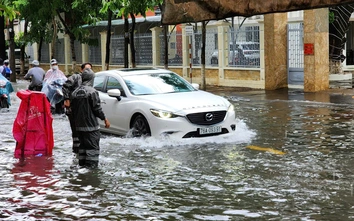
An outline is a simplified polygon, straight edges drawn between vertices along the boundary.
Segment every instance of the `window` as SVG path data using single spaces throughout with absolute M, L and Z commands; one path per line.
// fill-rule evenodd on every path
M 117 79 L 113 77 L 109 77 L 107 83 L 107 91 L 111 89 L 119 89 L 121 93 L 121 97 L 122 96 L 126 97 L 126 95 L 123 89 L 123 88 Z
M 105 80 L 105 76 L 96 76 L 94 80 L 94 88 L 98 91 L 104 92 L 103 89 Z

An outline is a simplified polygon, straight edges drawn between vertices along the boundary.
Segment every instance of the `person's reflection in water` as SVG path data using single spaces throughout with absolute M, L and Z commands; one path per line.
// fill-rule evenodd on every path
M 99 187 L 101 183 L 100 178 L 100 170 L 96 169 L 95 170 L 91 170 L 86 172 L 87 173 L 79 173 L 75 175 L 74 176 L 71 180 L 70 178 L 70 183 L 77 185 L 81 187 L 91 186 L 94 187 Z
M 17 186 L 19 186 L 25 190 L 29 190 L 33 192 L 40 193 L 38 192 L 44 193 L 46 192 L 42 190 L 46 188 L 50 188 L 59 180 L 53 177 L 54 173 L 53 168 L 54 163 L 52 157 L 43 157 L 45 156 L 38 157 L 32 156 L 25 159 L 21 159 L 16 163 L 15 163 L 13 168 L 11 172 L 14 176 L 15 181 Z

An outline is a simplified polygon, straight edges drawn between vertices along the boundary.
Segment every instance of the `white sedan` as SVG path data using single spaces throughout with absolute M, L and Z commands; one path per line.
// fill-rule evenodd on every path
M 111 127 L 107 129 L 102 121 L 100 127 L 102 132 L 131 137 L 150 136 L 156 137 L 168 135 L 172 137 L 181 138 L 185 138 L 213 136 L 229 133 L 236 130 L 235 113 L 233 105 L 225 98 L 198 89 L 198 84 L 191 84 L 183 78 L 173 72 L 164 69 L 146 68 L 137 68 L 133 69 L 124 69 L 103 71 L 95 73 L 94 87 L 99 93 L 102 109 L 111 123 Z

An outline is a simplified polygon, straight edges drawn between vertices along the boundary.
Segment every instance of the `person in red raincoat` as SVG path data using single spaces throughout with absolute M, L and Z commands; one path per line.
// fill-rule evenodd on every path
M 23 158 L 30 155 L 40 155 L 51 156 L 54 143 L 52 123 L 53 119 L 51 113 L 50 104 L 46 97 L 44 93 L 27 90 L 21 90 L 17 92 L 17 96 L 22 100 L 15 120 L 13 126 L 13 136 L 16 141 L 15 158 Z

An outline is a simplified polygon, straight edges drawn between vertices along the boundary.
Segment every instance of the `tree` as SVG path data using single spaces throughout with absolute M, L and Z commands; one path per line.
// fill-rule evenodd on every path
M 16 0 L 16 5 L 20 12 L 21 18 L 25 20 L 25 25 L 28 24 L 30 28 L 29 32 L 23 35 L 23 44 L 25 45 L 29 43 L 38 43 L 39 45 L 38 51 L 39 61 L 41 57 L 41 47 L 44 42 L 51 43 L 51 53 L 50 57 L 54 58 L 56 51 L 56 42 L 58 37 L 58 33 L 63 32 L 69 36 L 70 40 L 71 56 L 73 65 L 72 69 L 74 69 L 76 64 L 75 40 L 78 40 L 83 43 L 93 43 L 89 37 L 89 31 L 82 26 L 93 24 L 98 20 L 98 10 L 101 6 L 101 0 L 91 0 L 89 5 L 86 0 L 50 0 L 46 1 L 38 0 Z
M 78 40 L 82 43 L 90 43 L 89 32 L 88 30 L 83 28 L 84 25 L 90 25 L 94 24 L 98 21 L 99 17 L 99 10 L 98 10 L 101 6 L 101 1 L 95 0 L 91 0 L 89 4 L 84 0 L 66 0 L 61 2 L 60 6 L 56 10 L 56 14 L 64 28 L 64 32 L 69 36 L 70 40 L 71 55 L 72 65 L 72 70 L 74 70 L 76 66 L 75 40 Z
M 15 65 L 15 58 L 14 54 L 15 50 L 14 31 L 13 21 L 14 21 L 16 14 L 16 12 L 13 6 L 13 2 L 10 0 L 6 1 L 4 1 L 5 5 L 0 5 L 0 9 L 3 9 L 0 11 L 0 15 L 4 15 L 7 26 L 8 43 L 9 47 L 8 55 L 9 57 L 10 66 L 13 70 L 13 74 L 11 74 L 10 79 L 11 82 L 16 82 L 16 78 Z M 5 46 L 4 51 L 5 49 L 4 53 L 6 54 Z
M 4 34 L 5 26 L 5 21 L 14 19 L 16 15 L 14 8 L 9 4 L 9 1 L 3 1 L 2 5 L 1 3 L 0 6 L 0 29 Z M 0 35 L 0 58 L 5 59 L 6 57 L 6 44 L 5 35 Z
M 155 7 L 162 4 L 162 0 L 123 0 L 123 4 L 124 6 L 121 11 L 121 13 L 124 17 L 126 20 L 130 15 L 132 22 L 132 26 L 129 30 L 130 45 L 131 57 L 132 67 L 136 67 L 136 61 L 134 40 L 135 26 L 135 16 L 140 14 L 144 17 L 146 17 L 146 12 L 149 10 L 154 10 Z M 127 21 L 126 23 L 125 21 L 124 26 L 128 25 Z M 123 29 L 128 30 L 128 26 Z
M 15 0 L 14 3 L 17 10 L 20 11 L 19 16 L 19 20 L 25 20 L 25 30 L 23 34 L 18 33 L 18 42 L 20 42 L 19 46 L 24 47 L 29 43 L 38 43 L 38 60 L 41 61 L 41 52 L 42 44 L 52 42 L 52 53 L 51 57 L 53 57 L 55 53 L 55 43 L 57 36 L 57 22 L 55 18 L 56 10 L 60 4 L 60 0 L 50 0 L 46 1 L 36 0 Z M 27 28 L 29 30 L 27 33 Z
M 114 15 L 117 14 L 119 17 L 119 13 L 115 13 L 118 12 L 119 12 L 122 7 L 122 3 L 120 0 L 116 1 L 112 0 L 103 0 L 102 2 L 103 4 L 101 10 L 100 8 L 100 13 L 105 14 L 107 13 L 108 16 L 107 17 L 108 21 L 107 26 L 107 33 L 106 46 L 105 65 L 105 70 L 109 70 L 110 57 L 111 35 L 111 22 Z

